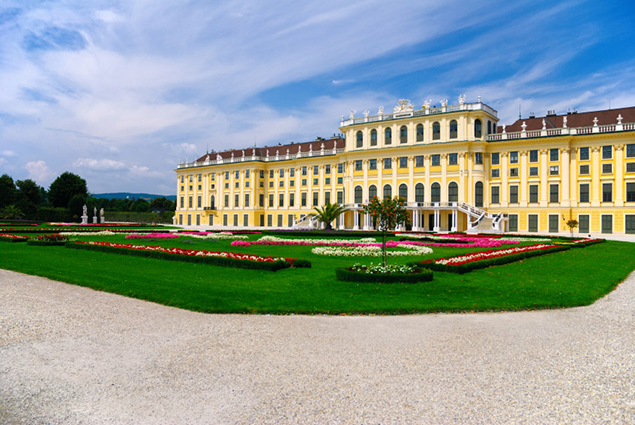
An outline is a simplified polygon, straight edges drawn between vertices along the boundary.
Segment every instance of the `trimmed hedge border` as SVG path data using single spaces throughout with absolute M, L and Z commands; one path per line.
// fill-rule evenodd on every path
M 20 242 L 25 242 L 29 240 L 28 238 L 24 237 L 12 238 L 0 236 L 0 241 L 7 242 L 13 242 L 11 243 Z
M 409 263 L 409 265 L 417 267 L 425 267 L 437 271 L 448 272 L 462 274 L 470 272 L 474 270 L 512 263 L 528 258 L 544 255 L 556 252 L 569 250 L 570 246 L 559 245 L 554 245 L 552 248 L 540 250 L 530 251 L 499 257 L 471 262 L 459 265 L 450 265 L 438 264 L 431 260 L 431 262 L 417 262 Z
M 112 247 L 97 245 L 90 245 L 73 242 L 67 242 L 64 247 L 72 249 L 80 249 L 119 254 L 177 261 L 199 263 L 210 264 L 223 267 L 230 267 L 259 270 L 277 271 L 283 269 L 292 267 L 289 262 L 282 260 L 278 260 L 274 262 L 260 262 L 220 257 L 187 256 L 155 251 L 147 251 L 123 248 Z M 306 260 L 296 260 L 294 263 L 298 261 L 307 261 L 299 267 L 307 267 L 306 262 L 310 268 L 310 262 Z
M 65 246 L 65 245 L 67 241 L 47 241 L 34 239 L 30 239 L 28 240 L 27 241 L 27 245 L 34 246 Z
M 582 242 L 574 243 L 570 245 L 569 246 L 573 248 L 583 248 L 592 245 L 603 243 L 607 240 L 604 239 L 593 239 L 587 242 Z
M 419 263 L 415 266 L 418 272 L 412 273 L 393 273 L 389 274 L 353 272 L 347 268 L 335 268 L 336 276 L 337 280 L 347 282 L 374 283 L 416 283 L 434 280 L 433 279 L 433 271 L 428 268 L 423 268 Z

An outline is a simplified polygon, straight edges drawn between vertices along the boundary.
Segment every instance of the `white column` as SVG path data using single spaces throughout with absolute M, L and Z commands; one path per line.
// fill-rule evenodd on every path
M 460 172 L 459 170 L 458 193 L 458 203 L 465 203 L 465 185 L 466 173 L 465 169 L 466 157 L 466 152 L 462 152 L 458 154 L 459 158 L 459 166 Z
M 569 177 L 570 177 L 570 148 L 560 148 L 562 169 L 561 172 L 561 182 L 562 190 L 561 207 L 570 207 L 570 198 L 571 186 Z
M 435 209 L 434 212 L 434 229 L 432 229 L 436 232 L 439 232 L 440 230 L 440 211 L 437 209 Z
M 354 226 L 353 230 L 359 230 L 359 215 L 358 210 L 353 210 L 354 216 Z
M 501 207 L 508 207 L 508 193 L 509 189 L 508 184 L 508 152 L 502 152 L 500 156 L 501 163 L 502 167 L 501 172 L 502 176 L 502 180 L 500 192 L 500 198 Z
M 528 183 L 527 178 L 527 151 L 521 151 L 520 154 L 521 163 L 520 166 L 520 174 L 521 178 L 520 187 L 520 207 L 527 207 L 527 200 L 528 202 L 527 196 L 528 186 L 527 188 Z
M 623 159 L 623 153 L 624 145 L 615 145 L 615 160 L 616 158 L 615 167 L 615 206 L 620 207 L 624 205 L 623 195 L 624 183 L 624 179 L 623 174 L 624 170 Z
M 409 178 L 408 183 L 408 190 L 407 194 L 409 203 L 410 202 L 414 202 L 415 198 L 414 191 L 414 156 L 409 156 L 408 159 Z M 410 138 L 410 133 L 409 136 Z
M 342 213 L 341 215 L 340 213 L 339 220 L 340 221 L 339 228 L 340 230 L 344 230 L 345 228 L 344 213 Z
M 540 184 L 541 186 L 540 206 L 545 208 L 548 204 L 548 185 L 549 187 L 548 178 L 548 164 L 547 160 L 548 150 L 543 148 L 540 152 L 541 160 L 540 164 L 541 180 Z
M 441 162 L 441 202 L 448 202 L 448 197 L 447 174 L 447 153 L 440 154 Z
M 450 230 L 453 232 L 456 232 L 457 230 L 457 217 L 458 217 L 456 208 L 455 210 L 454 208 L 452 211 L 452 226 Z
M 600 146 L 592 147 L 592 196 L 591 207 L 600 207 L 600 176 L 601 178 L 600 169 Z

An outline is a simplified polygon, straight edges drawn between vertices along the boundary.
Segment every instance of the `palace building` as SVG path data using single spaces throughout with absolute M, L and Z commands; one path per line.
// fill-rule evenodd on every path
M 358 118 L 353 111 L 348 119 L 342 117 L 339 135 L 308 142 L 207 153 L 193 162 L 180 162 L 177 167 L 177 207 L 174 224 L 198 226 L 298 228 L 316 225 L 309 217 L 314 207 L 332 203 L 343 204 L 350 209 L 336 220 L 335 227 L 342 229 L 372 229 L 373 223 L 363 212 L 363 205 L 374 197 L 400 196 L 406 200 L 412 219 L 407 228 L 418 231 L 518 232 L 562 233 L 570 231 L 565 223 L 572 218 L 580 222 L 575 234 L 635 234 L 635 107 L 559 115 L 551 111 L 544 116 L 521 119 L 510 125 L 499 125 L 496 111 L 480 100 L 469 104 L 462 95 L 458 104 L 432 107 L 428 101 L 418 110 L 407 100 L 401 100 L 391 113 L 385 113 L 381 107 L 375 116 L 366 111 Z

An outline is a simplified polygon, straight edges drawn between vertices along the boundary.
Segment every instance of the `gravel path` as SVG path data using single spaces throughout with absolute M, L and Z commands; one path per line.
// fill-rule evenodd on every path
M 166 307 L 36 277 L 0 270 L 0 424 L 338 424 L 493 423 L 560 424 L 635 423 L 635 272 L 615 291 L 590 307 L 538 312 L 366 317 L 205 315 Z

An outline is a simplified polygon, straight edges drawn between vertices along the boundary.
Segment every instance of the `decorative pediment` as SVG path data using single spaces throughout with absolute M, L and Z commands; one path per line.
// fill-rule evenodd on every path
M 398 102 L 397 106 L 394 107 L 394 113 L 408 112 L 412 112 L 414 107 L 410 100 L 406 99 L 400 99 Z

